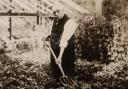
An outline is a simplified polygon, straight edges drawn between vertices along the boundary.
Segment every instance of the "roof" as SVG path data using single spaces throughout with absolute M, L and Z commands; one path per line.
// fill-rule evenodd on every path
M 51 10 L 49 8 L 51 4 L 48 0 L 11 0 L 13 1 L 7 0 L 0 0 L 0 13 L 7 12 L 9 12 L 11 9 L 12 12 L 27 13 L 36 13 L 38 11 L 43 12 L 41 13 L 51 12 Z
M 52 15 L 52 10 L 51 8 L 57 3 L 59 3 L 64 9 L 65 14 L 69 15 L 69 17 L 82 17 L 79 15 L 88 14 L 91 12 L 87 10 L 86 10 L 75 3 L 71 0 L 0 0 L 0 14 L 3 13 L 9 13 L 11 10 L 11 13 L 37 13 L 37 12 L 48 15 L 48 14 L 51 15 Z

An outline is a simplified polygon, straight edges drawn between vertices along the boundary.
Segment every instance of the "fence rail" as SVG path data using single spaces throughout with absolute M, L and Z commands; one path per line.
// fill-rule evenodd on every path
M 6 16 L 11 17 L 15 16 L 13 17 L 17 16 L 15 17 L 19 16 L 21 17 L 22 16 L 38 16 L 40 14 L 34 13 L 0 13 L 0 16 Z

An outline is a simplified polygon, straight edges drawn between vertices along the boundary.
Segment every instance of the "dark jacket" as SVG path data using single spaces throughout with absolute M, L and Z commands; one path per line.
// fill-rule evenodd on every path
M 59 19 L 55 18 L 54 20 L 52 29 L 51 34 L 51 46 L 54 47 L 54 46 L 58 47 L 60 42 L 61 36 L 63 32 L 65 23 L 69 20 L 68 16 L 64 15 L 62 19 Z

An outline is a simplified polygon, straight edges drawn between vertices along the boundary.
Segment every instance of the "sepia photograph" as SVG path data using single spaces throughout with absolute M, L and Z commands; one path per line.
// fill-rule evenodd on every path
M 128 89 L 128 0 L 0 0 L 0 89 Z

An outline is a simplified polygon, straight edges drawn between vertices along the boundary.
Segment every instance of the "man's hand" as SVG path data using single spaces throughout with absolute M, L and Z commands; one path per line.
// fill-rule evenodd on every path
M 57 62 L 57 63 L 61 65 L 62 61 L 62 57 L 59 56 Z
M 51 37 L 51 35 L 48 35 L 45 39 L 45 41 L 49 41 L 49 40 Z
M 66 47 L 60 47 L 60 52 L 58 58 L 57 63 L 62 64 L 62 58 L 65 48 Z

